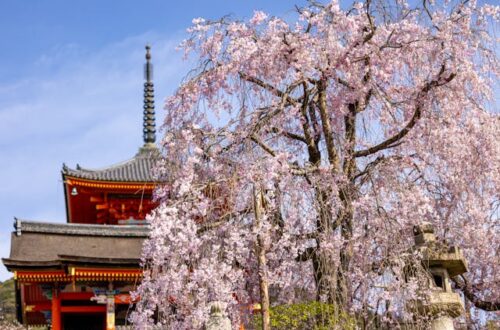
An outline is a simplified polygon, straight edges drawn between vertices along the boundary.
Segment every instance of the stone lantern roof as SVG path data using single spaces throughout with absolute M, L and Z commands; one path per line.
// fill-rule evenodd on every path
M 422 254 L 426 268 L 443 268 L 447 270 L 450 277 L 458 276 L 468 271 L 467 263 L 461 250 L 455 246 L 450 246 L 445 242 L 436 240 L 433 225 L 427 222 L 423 222 L 420 226 L 415 226 L 414 231 L 415 248 L 419 250 Z

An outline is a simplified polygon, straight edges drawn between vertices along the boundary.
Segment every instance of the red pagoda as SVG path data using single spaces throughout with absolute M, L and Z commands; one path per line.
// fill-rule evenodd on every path
M 66 329 L 114 329 L 120 325 L 125 325 L 129 310 L 133 306 L 129 293 L 141 279 L 140 257 L 143 240 L 147 238 L 149 229 L 144 217 L 155 207 L 152 197 L 155 181 L 151 169 L 159 153 L 155 143 L 155 126 L 154 93 L 150 47 L 146 46 L 145 82 L 144 87 L 144 144 L 132 159 L 112 166 L 100 169 L 89 169 L 78 166 L 73 169 L 63 165 L 62 174 L 65 196 L 67 223 L 46 223 L 16 219 L 11 239 L 11 250 L 9 258 L 1 259 L 8 270 L 14 273 L 18 321 L 27 326 L 46 326 L 55 330 Z

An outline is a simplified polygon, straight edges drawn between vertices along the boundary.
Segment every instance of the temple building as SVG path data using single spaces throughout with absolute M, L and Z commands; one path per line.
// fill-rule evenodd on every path
M 66 329 L 113 329 L 117 326 L 126 324 L 127 315 L 132 305 L 130 293 L 141 279 L 140 257 L 143 241 L 147 238 L 149 229 L 144 217 L 156 206 L 152 199 L 152 194 L 155 184 L 151 169 L 159 153 L 155 143 L 156 134 L 155 125 L 154 92 L 150 47 L 146 46 L 144 97 L 143 145 L 132 159 L 112 166 L 99 169 L 87 169 L 78 165 L 74 169 L 63 164 L 62 175 L 65 195 L 66 223 L 47 223 L 16 219 L 11 239 L 10 257 L 2 260 L 7 269 L 14 273 L 18 322 L 28 326 L 45 326 L 55 330 Z

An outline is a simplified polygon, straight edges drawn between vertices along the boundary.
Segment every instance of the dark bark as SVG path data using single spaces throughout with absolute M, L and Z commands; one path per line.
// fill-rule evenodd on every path
M 472 303 L 475 307 L 488 312 L 495 311 L 500 311 L 500 301 L 487 301 L 479 298 L 478 294 L 478 290 L 466 282 L 465 278 L 460 279 L 459 277 L 452 278 L 452 280 L 456 288 L 463 292 L 466 299 Z
M 384 141 L 374 146 L 367 149 L 354 152 L 354 157 L 362 157 L 370 155 L 382 150 L 384 150 L 392 147 L 408 134 L 417 123 L 421 117 L 422 113 L 422 104 L 421 100 L 429 93 L 429 91 L 435 87 L 441 86 L 446 84 L 453 80 L 456 74 L 452 73 L 447 77 L 443 77 L 445 70 L 444 64 L 438 74 L 437 78 L 425 84 L 421 91 L 417 95 L 418 104 L 415 108 L 412 118 L 410 120 L 400 131 Z

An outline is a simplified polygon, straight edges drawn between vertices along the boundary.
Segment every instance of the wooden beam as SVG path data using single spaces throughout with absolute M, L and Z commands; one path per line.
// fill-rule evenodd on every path
M 95 305 L 93 306 L 62 306 L 61 308 L 61 312 L 64 313 L 78 313 L 82 314 L 91 313 L 105 313 L 106 311 L 106 305 Z
M 107 203 L 103 204 L 97 204 L 96 206 L 96 210 L 107 210 L 109 208 L 109 204 Z
M 64 300 L 86 300 L 90 301 L 90 298 L 94 296 L 93 292 L 64 292 L 60 294 L 61 299 Z
M 100 203 L 104 202 L 104 199 L 102 197 L 96 196 L 91 196 L 90 198 L 90 202 L 95 203 Z

